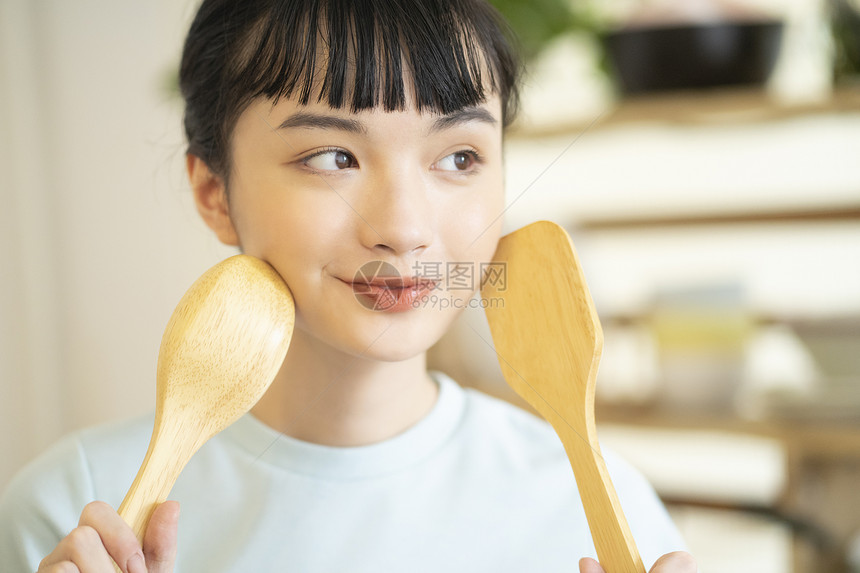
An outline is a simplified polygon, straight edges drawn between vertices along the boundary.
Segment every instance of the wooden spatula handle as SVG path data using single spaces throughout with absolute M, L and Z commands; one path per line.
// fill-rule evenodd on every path
M 577 432 L 568 426 L 555 429 L 562 440 L 572 466 L 599 561 L 607 573 L 645 573 L 645 568 L 636 546 L 601 454 L 596 439 L 591 440 L 582 432 Z

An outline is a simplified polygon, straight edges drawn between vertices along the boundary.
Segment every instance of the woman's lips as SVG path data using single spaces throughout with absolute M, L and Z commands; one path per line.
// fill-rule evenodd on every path
M 353 281 L 342 281 L 350 285 L 356 298 L 364 307 L 375 311 L 388 312 L 401 312 L 417 308 L 422 297 L 431 292 L 436 286 L 436 282 L 418 277 L 376 277 L 371 281 L 367 282 Z

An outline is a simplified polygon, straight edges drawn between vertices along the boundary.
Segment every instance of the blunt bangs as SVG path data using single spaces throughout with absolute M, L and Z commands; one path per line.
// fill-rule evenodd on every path
M 305 105 L 316 100 L 337 109 L 347 108 L 354 112 L 381 107 L 387 111 L 402 110 L 411 104 L 420 111 L 448 113 L 484 102 L 490 94 L 498 94 L 502 101 L 503 126 L 509 125 L 516 113 L 519 63 L 508 26 L 493 8 L 482 0 L 204 0 L 188 34 L 180 70 L 180 86 L 186 102 L 185 126 L 190 151 L 223 173 L 229 136 L 241 112 L 256 98 L 293 98 Z
M 334 108 L 348 107 L 354 112 L 382 106 L 387 111 L 401 110 L 407 105 L 404 81 L 410 81 L 416 109 L 447 113 L 485 101 L 487 89 L 500 94 L 507 84 L 502 59 L 508 56 L 491 35 L 481 33 L 484 29 L 499 27 L 488 5 L 469 2 L 346 0 L 320 0 L 313 2 L 283 2 L 248 34 L 240 51 L 243 55 L 234 70 L 236 82 L 248 82 L 252 97 L 296 97 L 303 105 L 315 98 Z

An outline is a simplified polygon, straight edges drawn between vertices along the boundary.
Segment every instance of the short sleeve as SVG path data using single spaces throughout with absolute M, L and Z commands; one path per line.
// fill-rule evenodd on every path
M 17 572 L 35 571 L 43 558 L 53 550 L 57 543 L 77 525 L 82 508 L 94 498 L 89 469 L 77 436 L 70 436 L 59 442 L 18 473 L 0 498 L 0 571 Z

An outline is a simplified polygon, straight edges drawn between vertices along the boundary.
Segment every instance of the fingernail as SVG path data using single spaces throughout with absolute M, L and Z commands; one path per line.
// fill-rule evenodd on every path
M 128 573 L 147 573 L 146 567 L 143 558 L 140 554 L 134 554 L 127 562 L 127 568 Z

